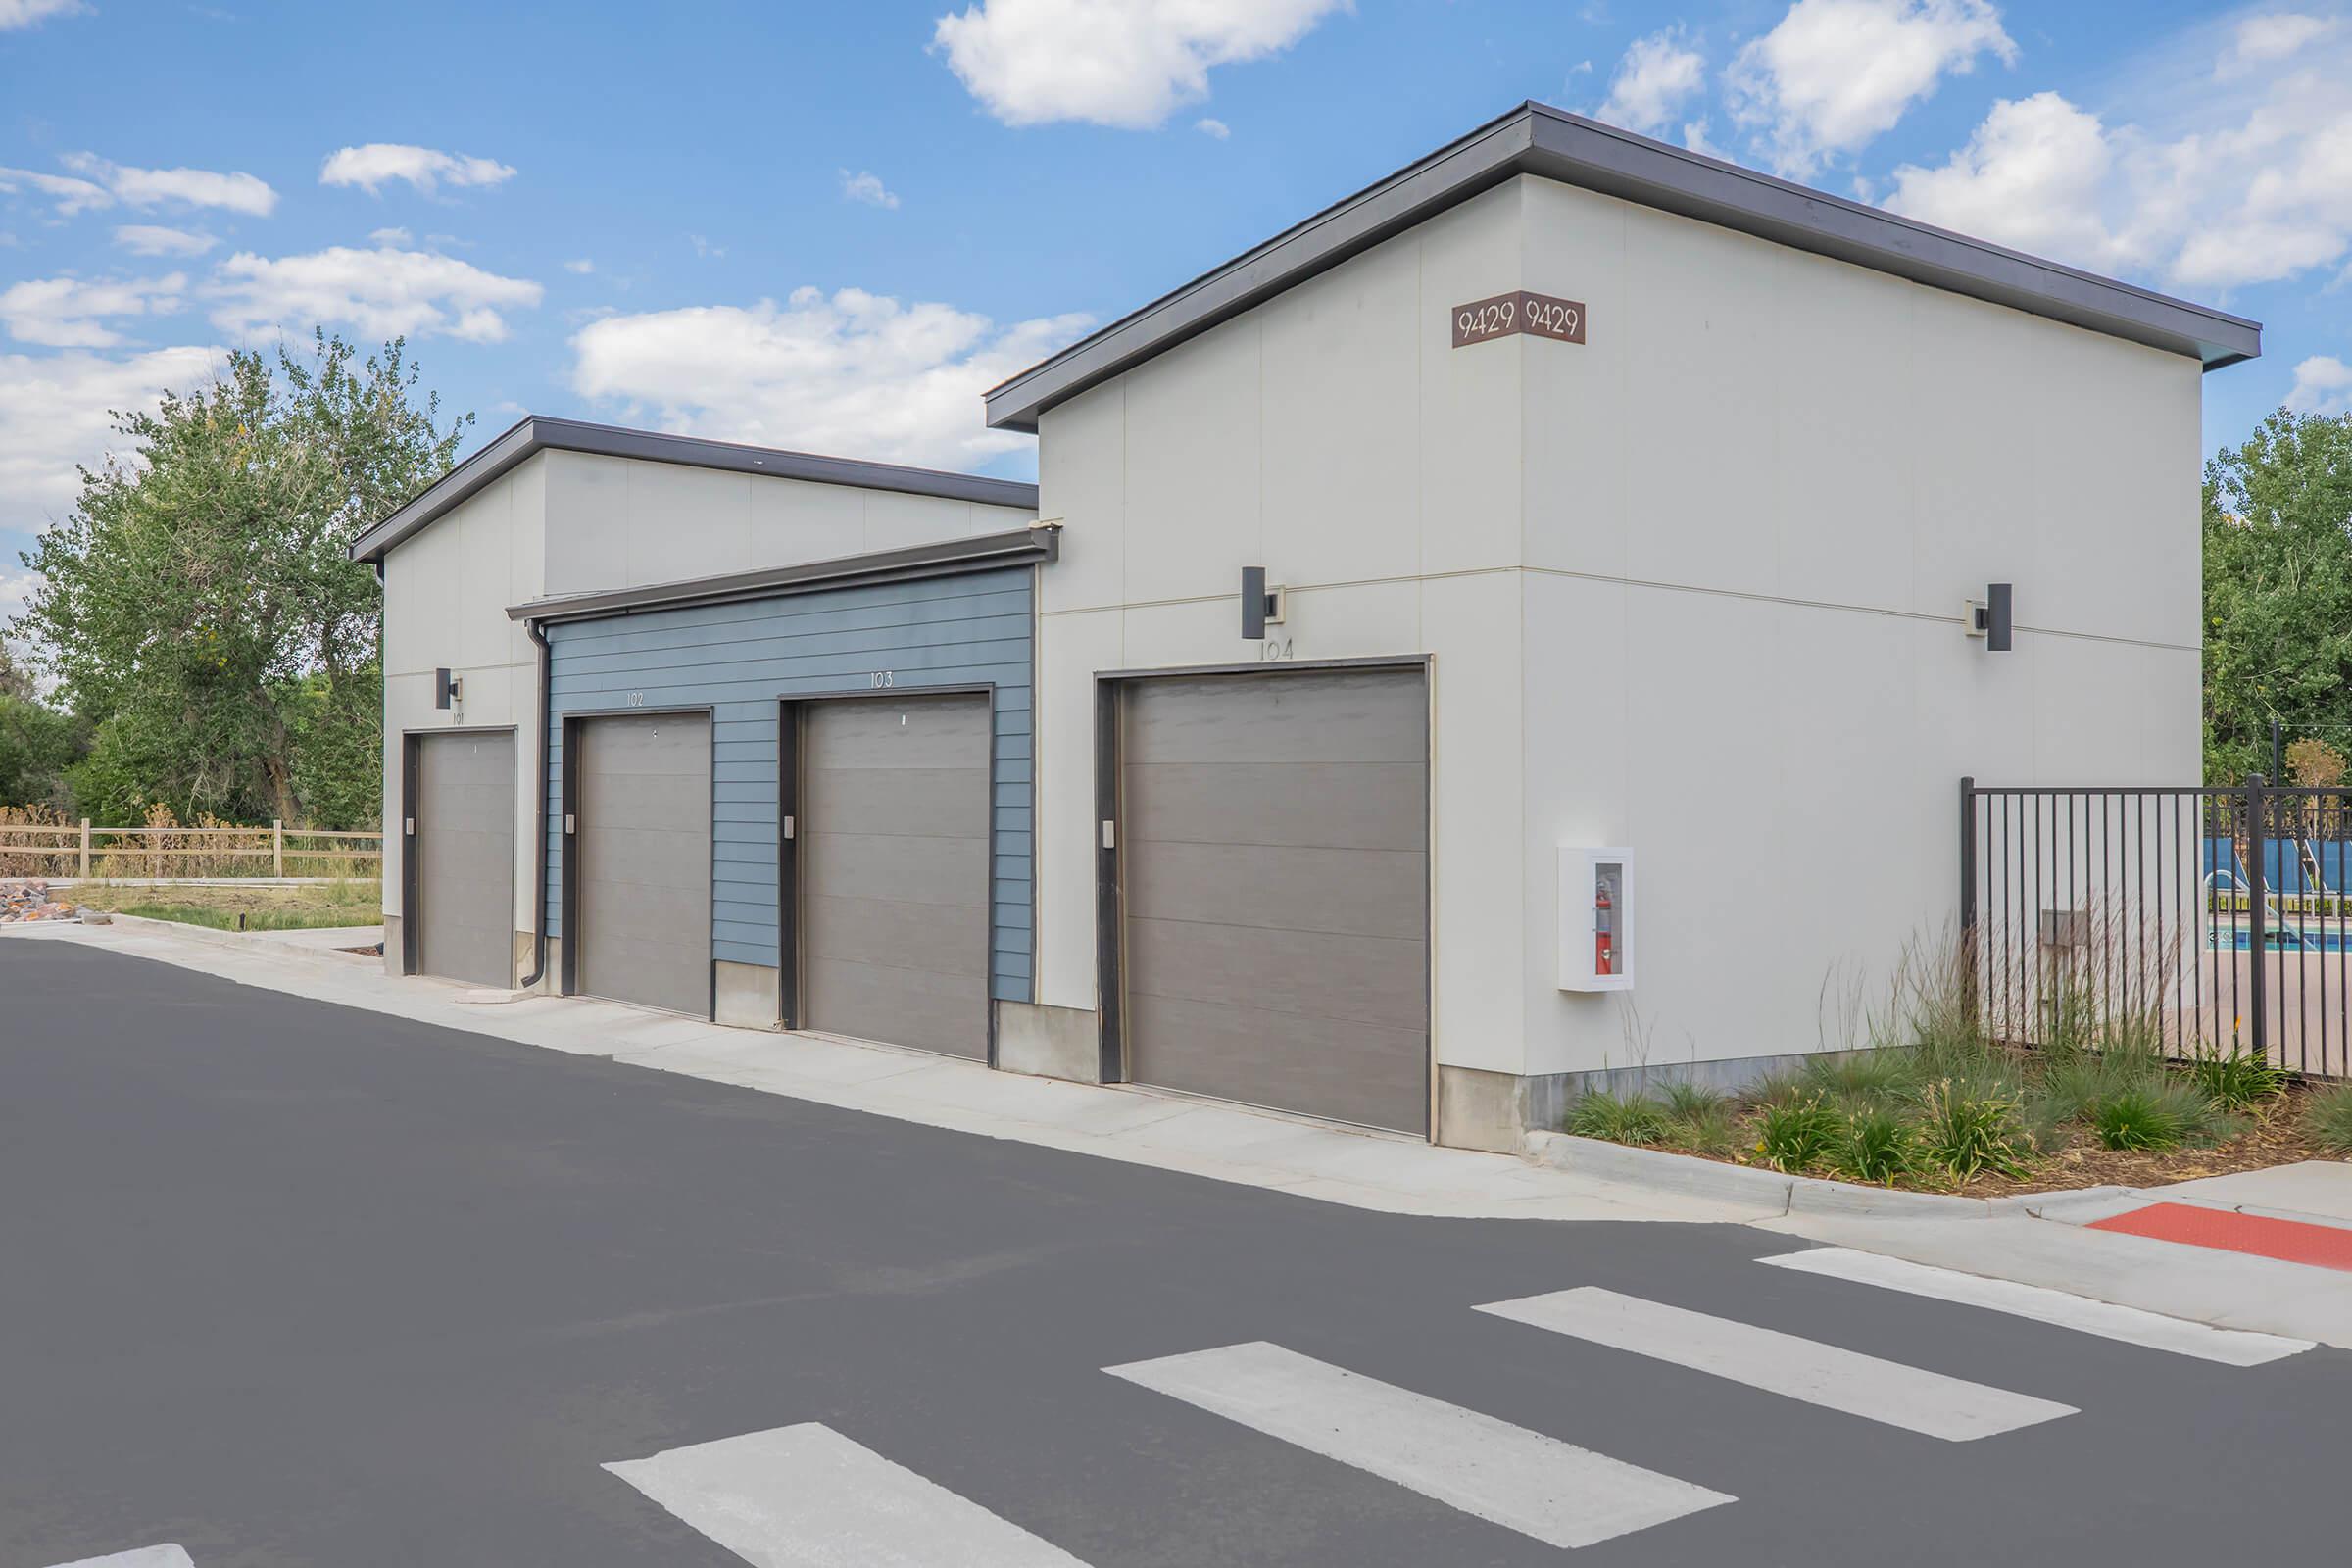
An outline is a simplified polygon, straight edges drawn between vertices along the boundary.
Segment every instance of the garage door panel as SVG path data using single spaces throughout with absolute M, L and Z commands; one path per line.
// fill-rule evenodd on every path
M 1396 671 L 1355 673 L 1311 672 L 1276 679 L 1254 676 L 1176 678 L 1138 684 L 1131 694 L 1131 721 L 1124 760 L 1139 764 L 1204 762 L 1220 764 L 1355 762 L 1425 763 L 1427 755 L 1427 702 L 1397 702 Z
M 1129 1073 L 1142 1081 L 1343 1120 L 1418 1131 L 1427 1130 L 1429 1012 L 1427 693 L 1421 672 L 1393 670 L 1277 672 L 1140 680 L 1122 690 L 1119 744 L 1125 1024 Z
M 812 709 L 808 725 L 812 738 L 820 742 L 833 767 L 954 768 L 971 766 L 975 756 L 986 763 L 991 729 L 989 702 L 985 696 L 959 694 L 938 697 L 909 696 L 819 704 Z
M 1126 768 L 1127 810 L 1155 840 L 1420 852 L 1426 841 L 1428 813 L 1426 766 L 1417 761 L 1344 765 L 1327 763 L 1136 763 Z
M 982 1058 L 988 1044 L 991 881 L 991 704 L 983 695 L 813 702 L 802 716 L 797 873 L 805 1021 L 810 1028 Z
M 809 960 L 806 967 L 812 1028 L 972 1058 L 986 1057 L 986 978 L 958 977 L 837 959 Z
M 1157 1086 L 1370 1126 L 1413 1130 L 1426 1127 L 1425 1031 L 1383 1028 L 1350 1021 L 1313 1018 L 1218 1003 L 1146 996 L 1130 999 L 1129 1020 L 1137 1047 L 1132 1064 L 1135 1078 Z M 1180 1042 L 1181 1051 L 1154 1052 L 1152 1044 Z
M 807 938 L 803 949 L 813 958 L 837 957 L 875 962 L 877 956 L 919 955 L 925 967 L 945 973 L 975 976 L 987 973 L 989 955 L 988 917 L 985 907 L 920 904 L 885 899 L 813 898 L 807 901 Z
M 958 768 L 827 768 L 809 775 L 800 814 L 835 833 L 914 834 L 955 837 L 986 837 L 990 826 L 990 781 L 985 764 Z
M 417 966 L 420 972 L 501 989 L 514 984 L 514 743 L 512 734 L 444 734 L 418 739 L 416 908 L 410 913 L 416 930 Z
M 1136 918 L 1222 922 L 1369 936 L 1415 938 L 1425 935 L 1428 863 L 1424 854 L 1147 842 L 1131 843 L 1128 858 L 1128 910 Z
M 710 730 L 705 715 L 663 715 L 598 717 L 579 724 L 574 761 L 578 822 L 571 852 L 578 858 L 570 940 L 576 945 L 576 988 L 588 994 L 707 1017 L 710 1009 L 713 885 Z
M 1240 998 L 1268 1009 L 1417 1030 L 1426 1014 L 1428 950 L 1425 942 L 1212 924 L 1137 920 L 1132 926 L 1140 935 L 1131 945 L 1130 993 L 1199 1001 Z
M 984 832 L 977 838 L 818 833 L 805 837 L 802 882 L 805 897 L 855 897 L 877 894 L 906 902 L 984 907 L 988 900 L 988 843 Z

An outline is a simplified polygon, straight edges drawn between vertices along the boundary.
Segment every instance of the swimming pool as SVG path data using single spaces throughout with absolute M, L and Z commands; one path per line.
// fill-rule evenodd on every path
M 2271 927 L 2265 931 L 2265 952 L 2352 953 L 2352 926 L 2332 921 L 2324 927 L 2316 922 L 2306 927 Z M 2214 950 L 2246 952 L 2252 949 L 2252 933 L 2248 927 L 2239 924 L 2235 929 L 2216 927 L 2209 932 L 2208 948 Z

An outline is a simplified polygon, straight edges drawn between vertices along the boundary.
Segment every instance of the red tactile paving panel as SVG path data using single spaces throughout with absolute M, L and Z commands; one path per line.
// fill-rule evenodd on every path
M 2086 1227 L 2352 1272 L 2352 1230 L 2183 1204 L 2158 1203 L 2092 1222 Z

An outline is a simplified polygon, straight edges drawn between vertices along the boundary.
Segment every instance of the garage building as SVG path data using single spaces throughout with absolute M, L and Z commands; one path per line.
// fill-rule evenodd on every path
M 1988 245 L 1531 103 L 1108 325 L 987 394 L 988 424 L 1038 435 L 1040 487 L 528 419 L 360 542 L 387 580 L 387 802 L 406 803 L 387 865 L 388 963 L 478 984 L 528 984 L 755 1026 L 807 1028 L 971 1056 L 1010 1069 L 1228 1100 L 1471 1147 L 1513 1151 L 1582 1087 L 1644 1067 L 1735 1080 L 1845 1040 L 1823 999 L 1884 984 L 1908 943 L 1936 940 L 1957 906 L 1954 786 L 1967 773 L 2023 785 L 2181 783 L 2199 768 L 2199 435 L 2201 375 L 2260 353 L 2257 323 Z M 1974 635 L 1993 584 L 2013 588 L 2014 639 Z
M 1034 527 L 1033 489 L 1018 484 L 539 418 L 520 422 L 359 542 L 386 576 L 387 801 L 400 803 L 386 866 L 387 965 L 486 987 L 533 985 L 731 1023 L 804 1026 L 986 1058 L 995 1000 L 1030 998 L 1030 698 L 1034 574 L 1054 554 L 1054 530 Z

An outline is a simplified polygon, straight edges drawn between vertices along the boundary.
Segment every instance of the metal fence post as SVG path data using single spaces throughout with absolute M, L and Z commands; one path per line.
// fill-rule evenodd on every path
M 1973 1026 L 1979 1022 L 1977 905 L 1975 782 L 1973 776 L 1962 776 L 1959 785 L 1960 902 L 1957 959 L 1961 967 L 1962 999 L 1966 1017 Z
M 2248 914 L 2251 1020 L 2251 1054 L 2259 1060 L 2267 1055 L 2268 1033 L 2267 997 L 2268 990 L 2267 881 L 2268 794 L 2264 777 L 2258 773 L 2249 773 L 2245 783 L 2245 808 L 2247 814 L 2247 876 L 2250 888 L 2250 906 Z
M 271 826 L 272 842 L 273 877 L 280 880 L 284 879 L 284 835 L 282 819 L 273 819 Z

